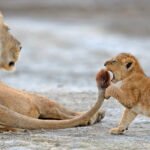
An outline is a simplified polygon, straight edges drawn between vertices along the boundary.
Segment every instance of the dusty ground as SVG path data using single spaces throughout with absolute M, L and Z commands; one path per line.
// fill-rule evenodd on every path
M 0 73 L 1 80 L 14 87 L 40 93 L 65 105 L 66 106 L 78 111 L 84 111 L 90 108 L 96 99 L 97 91 L 95 84 L 95 75 L 99 68 L 102 68 L 104 61 L 121 52 L 130 52 L 137 56 L 148 76 L 150 74 L 149 65 L 150 34 L 149 17 L 149 1 L 145 0 L 141 2 L 140 0 L 126 1 L 115 0 L 115 4 L 110 0 L 105 1 L 101 0 L 94 3 L 90 0 L 86 4 L 75 0 L 73 5 L 66 0 L 61 4 L 59 0 L 51 1 L 38 1 L 32 0 L 23 2 L 16 0 L 12 2 L 5 0 L 0 0 L 0 10 L 4 11 L 6 21 L 10 26 L 12 31 L 21 42 L 23 47 L 20 60 L 17 65 L 17 70 L 11 73 L 5 72 Z M 3 150 L 61 150 L 71 150 L 69 149 L 80 150 L 86 149 L 93 150 L 124 150 L 128 149 L 133 150 L 150 150 L 150 119 L 140 115 L 133 123 L 129 129 L 124 135 L 118 136 L 113 136 L 108 133 L 109 129 L 116 126 L 121 114 L 123 107 L 113 99 L 105 102 L 103 107 L 106 111 L 106 116 L 102 122 L 92 126 L 52 131 L 46 131 L 42 130 L 34 131 L 28 131 L 24 133 L 0 133 L 0 149 Z
M 128 149 L 133 150 L 149 150 L 150 146 L 150 140 L 149 119 L 141 117 L 134 121 L 134 122 L 129 129 L 124 135 L 118 136 L 113 136 L 108 133 L 109 129 L 116 126 L 122 109 L 123 109 L 119 104 L 112 100 L 105 102 L 103 107 L 106 111 L 106 116 L 102 122 L 91 126 L 85 127 L 71 128 L 73 129 L 54 130 L 56 131 L 48 130 L 28 131 L 24 133 L 6 133 L 0 134 L 0 146 L 2 150 L 30 150 L 42 150 L 40 149 L 47 150 L 51 149 L 54 150 L 71 150 L 69 149 L 78 150 L 88 149 L 91 150 L 124 150 Z M 64 104 L 68 107 L 70 106 L 76 110 L 86 110 L 94 102 L 96 97 L 96 93 L 90 92 L 68 92 L 70 93 L 62 92 L 51 92 L 43 94 L 56 99 L 60 102 Z

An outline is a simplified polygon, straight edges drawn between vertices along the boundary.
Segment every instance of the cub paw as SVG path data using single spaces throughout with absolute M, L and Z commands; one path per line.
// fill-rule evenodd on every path
M 115 88 L 116 87 L 112 85 L 108 87 L 105 92 L 105 98 L 108 99 L 111 97 L 111 92 L 112 94 Z
M 111 133 L 109 134 L 118 135 L 119 135 L 123 134 L 124 130 L 125 129 L 116 128 L 112 128 L 109 132 Z

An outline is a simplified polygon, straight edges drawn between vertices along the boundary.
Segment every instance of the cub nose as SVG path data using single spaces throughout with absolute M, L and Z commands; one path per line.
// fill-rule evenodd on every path
M 111 61 L 106 61 L 104 64 L 104 66 L 107 66 L 110 62 Z
M 15 62 L 14 61 L 10 61 L 9 64 L 10 68 L 11 67 L 15 65 Z

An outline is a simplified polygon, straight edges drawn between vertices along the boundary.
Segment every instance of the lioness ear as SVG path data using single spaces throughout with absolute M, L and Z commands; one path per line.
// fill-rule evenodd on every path
M 10 30 L 10 29 L 6 23 L 4 23 L 4 27 L 6 30 Z
M 130 61 L 126 63 L 125 66 L 127 70 L 131 70 L 132 69 L 134 65 L 133 62 Z
M 3 16 L 1 12 L 0 13 L 0 25 L 4 24 L 3 23 Z
M 3 16 L 1 12 L 0 13 L 0 21 L 4 20 L 3 19 Z

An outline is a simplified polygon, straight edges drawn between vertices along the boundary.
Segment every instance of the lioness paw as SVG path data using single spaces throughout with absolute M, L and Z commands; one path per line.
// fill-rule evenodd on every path
M 103 110 L 98 111 L 89 121 L 88 124 L 91 125 L 99 122 L 103 119 L 105 115 L 105 111 Z
M 103 110 L 99 110 L 90 120 L 83 123 L 78 126 L 83 126 L 92 125 L 99 122 L 103 119 L 105 115 L 105 111 Z M 80 112 L 80 114 L 83 114 L 85 112 Z

